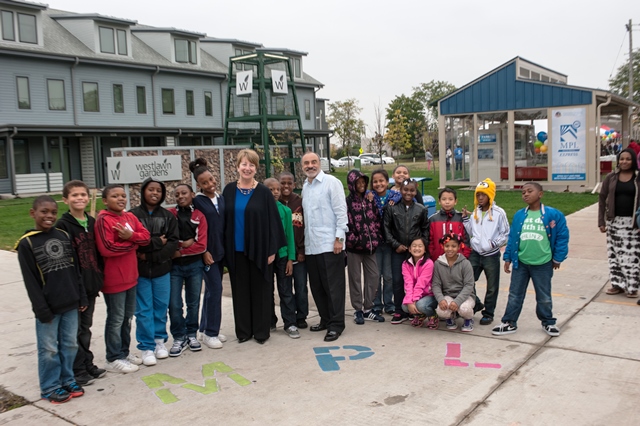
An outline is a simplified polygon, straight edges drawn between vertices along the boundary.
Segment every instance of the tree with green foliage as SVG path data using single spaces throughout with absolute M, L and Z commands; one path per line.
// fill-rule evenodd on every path
M 414 96 L 408 97 L 404 95 L 400 95 L 393 99 L 387 108 L 387 119 L 391 124 L 392 118 L 400 114 L 406 122 L 406 128 L 409 138 L 409 147 L 404 150 L 404 152 L 411 152 L 415 158 L 415 152 L 423 149 L 421 140 L 425 127 L 425 120 L 422 103 Z
M 623 65 L 619 67 L 614 77 L 609 80 L 610 90 L 614 93 L 625 98 L 628 98 L 629 90 L 629 76 L 628 72 L 629 68 L 629 61 L 626 61 Z M 635 49 L 633 56 L 633 99 L 635 103 L 640 103 L 640 49 Z
M 329 112 L 327 118 L 327 122 L 341 140 L 342 146 L 349 154 L 351 151 L 351 147 L 360 144 L 364 129 L 364 121 L 358 117 L 362 110 L 356 99 L 349 99 L 345 101 L 336 101 L 328 105 Z
M 419 100 L 423 105 L 425 113 L 425 117 L 426 131 L 423 140 L 424 150 L 431 149 L 432 145 L 438 138 L 438 105 L 432 106 L 430 104 L 456 90 L 456 86 L 445 81 L 433 80 L 427 83 L 422 83 L 418 86 L 413 88 L 413 97 Z
M 392 149 L 403 153 L 411 148 L 411 138 L 408 129 L 408 122 L 400 110 L 394 110 L 388 118 L 387 130 L 384 136 L 384 140 L 390 145 Z

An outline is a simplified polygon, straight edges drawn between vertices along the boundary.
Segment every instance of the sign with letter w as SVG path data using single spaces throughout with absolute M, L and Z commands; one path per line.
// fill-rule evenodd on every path
M 248 71 L 242 71 L 236 73 L 236 96 L 251 96 L 253 88 L 253 80 L 252 82 L 253 71 L 252 70 Z
M 272 82 L 272 90 L 274 95 L 284 95 L 288 94 L 288 88 L 286 72 L 278 70 L 271 70 Z

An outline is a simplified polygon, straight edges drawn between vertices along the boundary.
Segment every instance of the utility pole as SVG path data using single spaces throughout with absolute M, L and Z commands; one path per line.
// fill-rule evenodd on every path
M 629 23 L 626 27 L 629 33 L 629 88 L 628 99 L 633 102 L 633 96 L 634 92 L 633 87 L 633 51 L 632 32 L 633 28 L 632 23 L 632 19 L 629 19 Z

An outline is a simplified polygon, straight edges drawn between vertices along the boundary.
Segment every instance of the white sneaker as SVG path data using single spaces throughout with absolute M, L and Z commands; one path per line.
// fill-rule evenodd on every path
M 218 349 L 223 347 L 223 344 L 220 338 L 221 335 L 213 337 L 205 334 L 203 334 L 203 344 L 204 344 L 208 347 L 214 349 Z M 226 340 L 226 337 L 222 336 L 225 340 Z
M 130 363 L 137 366 L 142 364 L 142 359 L 136 355 L 130 353 L 125 360 Z
M 286 329 L 285 330 L 289 337 L 296 339 L 300 337 L 300 334 L 296 326 L 295 325 L 291 325 Z
M 154 352 L 156 358 L 159 359 L 163 359 L 168 358 L 169 354 L 169 353 L 162 339 L 157 339 L 155 340 L 156 346 Z
M 201 341 L 203 341 L 205 337 L 207 337 L 205 333 L 201 332 L 197 332 L 197 339 Z M 227 341 L 227 337 L 224 335 L 219 333 L 217 337 L 219 338 L 217 339 L 224 343 L 225 342 Z
M 141 353 L 142 363 L 146 366 L 151 366 L 156 365 L 157 361 L 153 351 L 149 350 L 144 350 L 146 351 L 141 351 Z
M 135 372 L 139 370 L 138 366 L 131 363 L 125 359 L 119 359 L 112 362 L 107 362 L 105 365 L 105 369 L 110 372 L 121 373 L 130 373 Z

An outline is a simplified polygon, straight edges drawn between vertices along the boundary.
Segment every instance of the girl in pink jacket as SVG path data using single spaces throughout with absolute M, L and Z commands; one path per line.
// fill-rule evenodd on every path
M 432 292 L 432 277 L 434 265 L 427 251 L 428 243 L 425 238 L 420 237 L 413 240 L 409 248 L 410 257 L 402 263 L 402 269 L 404 283 L 405 295 L 402 306 L 403 311 L 413 315 L 412 326 L 420 328 L 428 317 L 427 326 L 430 329 L 437 329 L 439 324 L 439 319 L 435 312 L 437 301 Z

